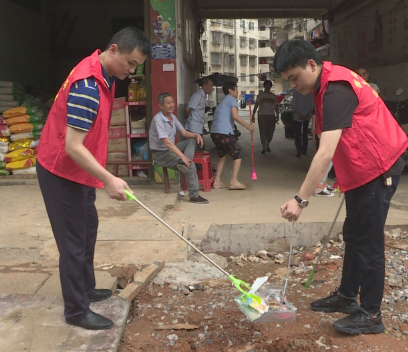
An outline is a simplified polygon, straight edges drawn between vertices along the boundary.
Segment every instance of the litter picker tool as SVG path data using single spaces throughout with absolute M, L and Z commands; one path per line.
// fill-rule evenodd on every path
M 246 297 L 252 300 L 256 304 L 261 304 L 262 299 L 254 294 L 248 292 L 251 288 L 247 283 L 234 277 L 235 276 L 231 275 L 212 260 L 181 235 L 163 220 L 141 202 L 136 198 L 136 196 L 127 190 L 124 191 L 128 199 L 136 201 L 139 205 L 159 221 L 176 235 L 188 245 L 192 248 L 223 273 L 231 280 L 233 285 Z M 244 290 L 247 289 L 248 291 Z
M 257 176 L 255 171 L 254 162 L 254 152 L 253 135 L 253 131 L 251 131 L 251 150 L 252 168 L 252 180 L 257 180 Z M 250 124 L 252 127 L 253 123 L 252 118 L 251 99 L 249 99 L 249 104 Z
M 308 288 L 310 286 L 317 268 L 320 263 L 322 256 L 327 244 L 330 239 L 331 233 L 332 231 L 339 214 L 343 204 L 345 200 L 345 196 L 343 196 L 343 197 L 340 204 L 334 219 L 332 223 L 327 236 L 325 239 L 323 244 L 316 261 L 304 285 L 304 290 Z
M 292 254 L 293 246 L 293 242 L 295 227 L 295 221 L 293 221 L 292 224 L 291 234 L 290 243 L 290 249 L 288 261 L 287 273 L 285 283 L 281 305 L 281 307 L 286 299 L 286 294 L 288 283 L 290 272 L 290 267 Z

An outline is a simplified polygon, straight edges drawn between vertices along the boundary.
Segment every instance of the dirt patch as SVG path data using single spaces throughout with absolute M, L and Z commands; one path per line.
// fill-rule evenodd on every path
M 272 323 L 254 324 L 250 322 L 232 300 L 239 292 L 225 280 L 218 280 L 216 284 L 204 281 L 204 290 L 188 290 L 186 286 L 166 283 L 162 285 L 152 283 L 140 294 L 133 304 L 119 350 L 120 352 L 151 351 L 167 351 L 232 352 L 257 351 L 280 352 L 293 351 L 312 352 L 329 350 L 346 352 L 391 351 L 407 351 L 408 326 L 402 318 L 408 312 L 406 296 L 397 300 L 395 296 L 396 288 L 386 285 L 384 295 L 385 299 L 389 300 L 393 298 L 392 303 L 384 301 L 382 309 L 383 313 L 383 322 L 387 329 L 386 333 L 374 335 L 359 335 L 353 336 L 340 333 L 332 328 L 332 323 L 346 315 L 339 313 L 323 313 L 310 311 L 310 303 L 319 298 L 325 297 L 340 284 L 342 262 L 342 258 L 333 259 L 332 254 L 328 253 L 325 260 L 330 265 L 322 265 L 314 277 L 314 281 L 309 289 L 304 290 L 302 284 L 308 276 L 308 263 L 293 268 L 288 288 L 288 300 L 297 307 L 297 320 L 293 323 Z M 277 265 L 274 258 L 265 263 L 244 262 L 242 266 L 230 260 L 228 271 L 235 276 L 250 283 L 257 277 L 270 273 L 269 282 L 283 283 L 286 271 L 287 260 Z M 190 330 L 156 330 L 160 325 L 187 324 L 199 326 Z M 388 258 L 408 255 L 391 250 L 386 252 Z

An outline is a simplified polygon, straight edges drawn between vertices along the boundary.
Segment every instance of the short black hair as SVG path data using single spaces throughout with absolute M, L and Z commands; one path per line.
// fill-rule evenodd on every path
M 160 105 L 164 104 L 164 102 L 165 98 L 169 97 L 173 97 L 173 95 L 171 93 L 167 92 L 163 92 L 159 94 L 158 98 L 158 102 Z
M 279 74 L 285 72 L 291 68 L 299 67 L 306 68 L 307 62 L 311 59 L 315 61 L 317 65 L 322 65 L 322 59 L 317 52 L 312 44 L 304 40 L 288 40 L 283 43 L 278 49 L 274 57 L 274 61 L 273 65 L 275 72 Z
M 210 83 L 211 81 L 213 84 L 213 80 L 212 79 L 208 77 L 204 77 L 202 80 L 202 86 Z
M 114 34 L 106 49 L 107 51 L 112 44 L 116 44 L 120 53 L 123 54 L 132 53 L 136 46 L 142 54 L 146 55 L 150 55 L 150 43 L 144 32 L 134 27 L 127 27 Z
M 272 88 L 272 86 L 273 84 L 271 80 L 265 80 L 263 86 L 264 84 L 264 87 L 269 84 Z
M 229 93 L 229 89 L 234 90 L 235 90 L 235 87 L 237 87 L 237 84 L 233 82 L 227 82 L 223 84 L 222 89 L 225 95 L 228 95 Z

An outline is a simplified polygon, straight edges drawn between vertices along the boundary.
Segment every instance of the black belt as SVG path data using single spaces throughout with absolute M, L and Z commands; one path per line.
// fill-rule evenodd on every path
M 165 152 L 170 150 L 152 150 L 153 154 L 155 152 Z

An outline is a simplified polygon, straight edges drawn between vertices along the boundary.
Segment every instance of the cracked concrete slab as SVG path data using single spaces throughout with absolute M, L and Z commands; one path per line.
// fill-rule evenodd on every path
M 130 304 L 126 301 L 117 297 L 112 297 L 106 300 L 92 304 L 90 308 L 97 313 L 107 317 L 113 321 L 115 325 L 111 330 L 94 331 L 83 329 L 66 324 L 63 315 L 63 307 L 60 303 L 59 298 L 55 296 L 27 295 L 12 295 L 0 294 L 0 350 L 10 352 L 20 352 L 24 351 L 37 352 L 51 351 L 68 352 L 112 352 L 116 351 L 125 326 Z
M 12 273 L 0 273 L 0 292 L 6 294 L 13 294 L 17 292 L 21 294 L 35 294 L 44 283 L 49 277 L 49 275 L 40 273 L 16 272 Z

